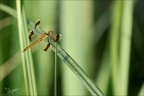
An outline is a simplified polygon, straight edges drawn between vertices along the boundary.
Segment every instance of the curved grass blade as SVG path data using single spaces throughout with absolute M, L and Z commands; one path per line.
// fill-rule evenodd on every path
M 17 18 L 17 16 L 16 11 L 8 6 L 4 5 L 5 4 L 0 3 L 0 10 L 1 10 L 8 13 L 14 17 Z

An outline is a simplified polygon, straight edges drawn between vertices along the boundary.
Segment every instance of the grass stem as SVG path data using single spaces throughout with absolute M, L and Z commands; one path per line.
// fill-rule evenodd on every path
M 56 45 L 55 52 L 55 64 L 54 67 L 55 65 L 54 70 L 54 96 L 57 96 L 57 42 L 55 42 L 55 47 Z

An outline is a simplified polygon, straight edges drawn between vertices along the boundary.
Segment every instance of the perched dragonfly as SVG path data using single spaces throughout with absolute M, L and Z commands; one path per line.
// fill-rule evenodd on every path
M 48 43 L 44 50 L 45 51 L 47 51 L 50 46 L 50 42 L 58 42 L 60 40 L 61 36 L 61 34 L 54 34 L 52 30 L 51 30 L 49 31 L 47 32 L 49 33 L 44 32 L 46 33 L 42 33 L 42 35 L 35 41 L 31 44 L 25 48 L 24 48 L 22 52 L 26 51 L 27 50 L 35 45 L 41 41 L 45 39 L 49 40 L 48 41 Z M 34 34 L 34 33 L 32 30 L 29 36 L 30 42 L 31 40 L 31 39 Z M 40 24 L 40 20 L 38 18 L 38 20 L 35 24 L 35 28 Z

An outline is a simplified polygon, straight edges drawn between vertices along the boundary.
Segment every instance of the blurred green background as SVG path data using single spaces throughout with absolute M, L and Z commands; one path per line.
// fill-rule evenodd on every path
M 140 96 L 144 95 L 144 1 L 140 0 L 117 0 L 113 1 L 101 0 L 103 1 L 97 0 L 55 0 L 40 0 L 24 0 L 22 3 L 25 9 L 26 14 L 26 18 L 31 20 L 34 22 L 38 19 L 42 20 L 41 21 L 40 27 L 47 32 L 48 30 L 52 30 L 56 33 L 62 34 L 63 38 L 58 44 L 74 59 L 102 91 L 106 96 L 111 96 L 120 95 L 127 96 L 125 95 L 134 96 L 138 95 Z M 19 40 L 17 19 L 9 14 L 3 10 L 3 4 L 6 5 L 15 10 L 17 10 L 16 5 L 16 1 L 11 1 L 1 0 L 0 3 L 0 94 L 5 95 L 3 94 L 25 95 L 25 88 L 23 70 L 21 62 L 20 40 Z M 33 52 L 32 56 L 33 60 L 37 92 L 38 95 L 43 96 L 49 96 L 54 95 L 54 51 L 45 52 L 40 49 Z M 91 95 L 81 82 L 70 69 L 69 67 L 64 64 L 62 60 L 58 58 L 57 71 L 57 95 L 60 96 L 75 95 L 80 96 L 84 96 Z M 15 92 L 14 89 L 18 89 Z M 30 49 L 34 50 L 34 48 Z

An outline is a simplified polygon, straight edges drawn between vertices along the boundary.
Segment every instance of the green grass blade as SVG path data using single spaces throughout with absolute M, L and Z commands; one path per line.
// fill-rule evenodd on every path
M 0 10 L 1 10 L 8 13 L 14 17 L 17 18 L 16 11 L 13 9 L 1 3 L 0 4 Z
M 57 96 L 57 41 L 55 44 L 56 49 L 55 47 L 55 63 L 54 76 L 55 77 L 54 80 L 54 96 Z
M 119 64 L 118 62 L 119 60 L 119 43 L 120 27 L 121 21 L 122 9 L 122 5 L 123 5 L 122 1 L 115 1 L 114 4 L 112 20 L 113 23 L 112 24 L 110 36 L 110 60 L 112 75 L 112 84 L 113 94 L 116 95 L 120 94 L 119 91 L 120 91 L 119 88 L 119 66 L 118 68 Z
M 87 75 L 83 70 L 74 60 L 66 51 L 59 46 L 57 44 L 57 54 L 63 62 L 65 62 L 68 66 L 75 74 L 82 82 L 85 86 L 91 93 L 92 95 L 97 96 L 103 96 L 103 93 L 101 91 L 94 83 Z M 40 35 L 43 31 L 39 29 L 36 29 L 32 26 L 34 26 L 34 23 L 29 21 L 28 22 L 29 28 L 33 30 L 35 32 Z M 51 43 L 51 44 L 52 49 L 55 53 L 56 49 L 55 43 Z
M 36 85 L 35 78 L 34 70 L 33 66 L 32 57 L 30 51 L 30 50 L 26 52 L 21 54 L 22 58 L 22 62 L 24 75 L 26 91 L 26 95 L 37 95 Z M 17 8 L 17 13 L 18 23 L 19 35 L 20 41 L 20 45 L 21 51 L 24 47 L 24 46 L 28 45 L 27 33 L 28 29 L 27 31 L 27 25 L 26 20 L 24 7 L 22 5 L 21 7 L 21 2 L 19 1 L 16 2 Z
M 57 48 L 56 48 L 56 47 L 54 43 L 51 44 L 51 45 L 54 52 L 56 51 L 56 49 L 57 49 L 57 55 L 61 58 L 60 59 L 64 61 L 68 66 L 76 75 L 82 82 L 85 86 L 91 93 L 92 95 L 97 96 L 103 96 L 103 93 L 101 91 L 95 84 L 87 75 L 83 70 L 70 56 L 67 52 L 57 45 Z M 34 25 L 34 23 L 29 22 L 29 28 L 36 32 L 40 35 L 42 31 L 42 30 L 37 29 L 37 30 L 33 27 Z M 23 41 L 23 40 L 19 40 L 21 41 L 21 51 L 24 47 L 22 43 Z M 19 26 L 19 31 L 21 35 L 22 30 L 21 26 L 20 28 Z M 20 26 L 21 24 L 22 22 L 19 21 Z M 22 35 L 19 36 L 22 38 Z M 23 62 L 25 61 L 23 60 L 22 60 Z M 21 19 L 20 17 L 19 19 Z M 23 54 L 22 55 L 23 57 Z
M 20 52 L 18 52 L 16 53 L 4 63 L 0 66 L 0 72 L 4 74 L 0 74 L 1 75 L 0 78 L 0 83 L 5 77 L 6 79 L 6 76 L 10 74 L 15 68 L 17 68 L 20 63 L 21 63 Z M 11 66 L 9 69 L 8 66 Z
M 139 94 L 138 92 L 138 96 L 144 96 L 144 90 L 143 92 L 144 88 L 144 83 L 143 83 L 141 88 L 140 89 Z
M 111 73 L 110 72 L 110 65 L 109 67 L 110 63 L 109 50 L 108 52 L 109 48 L 108 50 L 109 45 L 108 45 L 104 52 L 103 58 L 102 61 L 102 67 L 101 65 L 100 71 L 96 80 L 96 82 L 101 89 L 104 94 L 106 95 L 108 94 L 106 94 L 109 87 L 110 77 Z M 104 83 L 101 83 L 102 82 Z
M 24 47 L 23 44 L 24 46 L 23 41 L 23 36 L 22 32 L 23 34 L 22 21 L 21 8 L 20 3 L 18 0 L 16 3 L 17 8 L 17 12 L 18 26 L 19 35 L 20 43 L 20 47 L 21 51 Z M 27 76 L 26 67 L 25 63 L 26 63 L 24 58 L 24 54 L 21 54 L 22 62 L 23 69 L 24 77 L 25 81 L 24 79 L 25 83 L 26 95 L 28 95 L 29 94 L 28 89 L 28 83 Z
M 57 45 L 57 49 L 58 53 L 57 51 L 58 56 L 62 59 L 60 60 L 63 60 L 69 67 L 77 76 L 83 83 L 87 89 L 91 92 L 92 95 L 97 96 L 98 95 L 103 96 L 102 92 L 100 90 L 93 82 L 86 74 L 83 70 L 72 58 L 73 57 L 69 57 L 71 56 L 63 49 Z M 52 45 L 54 52 L 55 50 L 54 51 L 55 47 L 55 46 L 52 42 L 51 47 Z
M 120 72 L 120 91 L 121 95 L 128 95 L 128 86 L 129 70 L 130 58 L 131 42 L 132 26 L 133 22 L 132 24 L 133 9 L 134 5 L 134 0 L 130 0 L 132 1 L 126 1 L 122 2 L 124 3 L 123 9 L 124 7 L 123 11 L 122 22 L 121 34 L 120 53 L 121 51 L 120 58 L 120 67 L 121 65 Z

